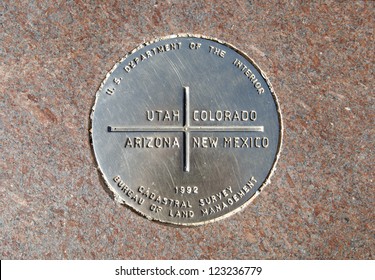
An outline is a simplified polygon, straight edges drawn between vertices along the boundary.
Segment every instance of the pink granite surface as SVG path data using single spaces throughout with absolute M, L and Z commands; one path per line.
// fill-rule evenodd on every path
M 374 53 L 375 1 L 326 1 L 322 4 L 310 3 L 316 1 L 240 1 L 17 1 L 2 0 L 0 4 L 0 129 L 1 158 L 0 165 L 0 259 L 374 259 L 375 249 L 374 134 Z M 99 177 L 89 143 L 89 115 L 96 91 L 106 74 L 119 59 L 142 42 L 174 33 L 197 33 L 222 39 L 235 45 L 252 57 L 268 75 L 279 98 L 285 128 L 282 154 L 272 182 L 256 200 L 243 211 L 225 220 L 197 228 L 176 228 L 151 222 L 117 203 L 111 198 Z

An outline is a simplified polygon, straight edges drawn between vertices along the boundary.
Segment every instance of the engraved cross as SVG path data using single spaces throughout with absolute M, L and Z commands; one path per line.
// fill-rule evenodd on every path
M 184 101 L 183 122 L 183 126 L 174 126 L 144 127 L 128 127 L 108 126 L 108 131 L 111 132 L 182 132 L 184 136 L 183 145 L 184 169 L 185 173 L 190 171 L 190 132 L 247 132 L 264 132 L 264 126 L 190 126 L 190 91 L 188 86 L 184 86 Z

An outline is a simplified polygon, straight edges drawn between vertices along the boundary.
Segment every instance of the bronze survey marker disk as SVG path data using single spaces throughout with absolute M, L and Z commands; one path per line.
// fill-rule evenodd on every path
M 268 181 L 277 160 L 281 142 L 281 118 L 276 97 L 266 77 L 248 56 L 226 43 L 201 36 L 182 35 L 172 36 L 141 45 L 117 64 L 106 77 L 97 93 L 92 115 L 92 139 L 95 156 L 106 183 L 115 195 L 116 199 L 130 206 L 146 217 L 163 222 L 186 225 L 197 225 L 225 217 L 241 209 L 255 196 Z

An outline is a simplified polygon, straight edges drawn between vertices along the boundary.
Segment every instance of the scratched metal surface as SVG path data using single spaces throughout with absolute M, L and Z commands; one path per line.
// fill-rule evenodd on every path
M 297 1 L 275 3 L 263 1 L 116 1 L 7 1 L 0 2 L 0 91 L 1 163 L 0 206 L 0 254 L 2 259 L 227 259 L 273 259 L 278 258 L 317 259 L 374 259 L 374 127 L 374 1 L 327 1 L 316 3 Z M 231 43 L 248 54 L 267 74 L 279 99 L 284 123 L 283 151 L 270 185 L 244 210 L 229 218 L 204 226 L 189 228 L 174 227 L 151 222 L 116 202 L 103 184 L 90 146 L 89 117 L 96 92 L 105 75 L 123 55 L 141 43 L 170 34 L 179 33 L 205 34 Z
M 249 60 L 231 47 L 215 40 L 189 35 L 167 37 L 147 44 L 128 56 L 115 66 L 98 91 L 92 114 L 92 137 L 94 152 L 105 182 L 119 201 L 123 202 L 150 219 L 181 225 L 197 225 L 217 220 L 239 210 L 263 189 L 274 167 L 281 144 L 281 123 L 275 96 L 267 81 Z

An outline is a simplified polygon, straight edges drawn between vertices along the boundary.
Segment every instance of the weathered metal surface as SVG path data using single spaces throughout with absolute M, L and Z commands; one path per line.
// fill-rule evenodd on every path
M 118 63 L 108 75 L 98 91 L 92 115 L 92 138 L 95 155 L 104 179 L 119 201 L 123 202 L 149 218 L 164 222 L 187 225 L 195 225 L 225 217 L 246 205 L 267 182 L 278 156 L 281 142 L 281 118 L 276 98 L 268 81 L 251 59 L 230 45 L 214 39 L 189 35 L 168 37 L 140 46 Z

